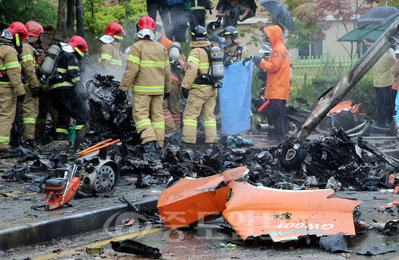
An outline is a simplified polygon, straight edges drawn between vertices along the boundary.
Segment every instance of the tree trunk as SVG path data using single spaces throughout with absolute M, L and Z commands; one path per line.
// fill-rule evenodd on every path
M 61 31 L 65 31 L 65 18 L 66 4 L 66 0 L 59 0 L 58 12 L 57 19 L 57 30 Z
M 66 28 L 69 30 L 73 31 L 74 29 L 75 10 L 75 1 L 73 0 L 67 0 L 67 15 Z
M 76 0 L 76 11 L 77 29 L 77 35 L 78 35 L 84 38 L 84 33 L 83 16 L 83 11 L 82 0 Z

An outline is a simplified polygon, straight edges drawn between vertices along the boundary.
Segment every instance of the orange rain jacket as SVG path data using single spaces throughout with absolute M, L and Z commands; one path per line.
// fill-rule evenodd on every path
M 283 44 L 282 39 L 282 29 L 276 25 L 265 28 L 264 31 L 270 39 L 272 48 L 272 52 L 270 56 L 268 61 L 262 60 L 259 67 L 269 72 L 268 73 L 266 87 L 264 94 L 265 99 L 273 99 L 288 100 L 289 96 L 290 74 L 290 57 L 289 53 L 287 49 Z

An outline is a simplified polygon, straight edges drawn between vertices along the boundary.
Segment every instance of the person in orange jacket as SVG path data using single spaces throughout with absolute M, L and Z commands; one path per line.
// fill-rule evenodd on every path
M 268 119 L 270 130 L 268 139 L 275 141 L 282 141 L 285 135 L 288 134 L 288 119 L 286 107 L 286 101 L 289 97 L 290 73 L 290 56 L 287 49 L 282 42 L 283 36 L 281 28 L 276 25 L 265 28 L 262 30 L 264 34 L 264 42 L 272 47 L 271 55 L 268 60 L 264 60 L 260 57 L 257 56 L 253 58 L 253 61 L 256 66 L 268 72 L 266 87 L 264 94 L 264 97 L 269 100 L 267 120 Z

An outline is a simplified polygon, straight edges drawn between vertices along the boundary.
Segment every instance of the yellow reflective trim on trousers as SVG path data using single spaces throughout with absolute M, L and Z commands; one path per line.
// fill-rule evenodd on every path
M 164 86 L 142 86 L 132 85 L 131 88 L 132 91 L 135 92 L 144 92 L 157 93 L 155 92 L 163 93 L 164 91 Z
M 20 64 L 17 60 L 16 62 L 12 62 L 4 64 L 5 65 L 0 65 L 0 69 L 3 70 L 14 68 L 21 68 Z
M 11 142 L 10 141 L 10 137 L 8 136 L 0 136 L 0 142 L 7 143 Z
M 75 128 L 75 130 L 80 130 L 85 126 L 83 125 L 76 125 Z
M 60 128 L 56 128 L 56 133 L 61 133 L 68 134 L 68 130 L 66 129 Z
M 163 122 L 152 122 L 151 124 L 153 128 L 165 128 L 165 123 Z
M 65 73 L 68 71 L 65 69 L 61 68 L 57 68 L 57 71 L 61 73 Z
M 211 126 L 216 126 L 216 121 L 204 121 L 204 127 Z
M 190 125 L 197 126 L 197 120 L 185 119 L 183 119 L 183 125 Z
M 145 119 L 143 120 L 142 120 L 136 123 L 135 126 L 137 128 L 147 125 L 151 125 L 151 123 L 150 119 Z
M 33 56 L 29 54 L 28 55 L 22 56 L 22 59 L 21 63 L 23 63 L 29 60 L 30 60 L 34 61 Z
M 35 124 L 36 123 L 36 119 L 34 118 L 22 118 L 23 123 L 26 124 Z
M 199 59 L 196 58 L 192 56 L 189 56 L 187 60 L 188 63 L 190 61 L 196 64 L 197 65 L 201 64 L 199 63 Z

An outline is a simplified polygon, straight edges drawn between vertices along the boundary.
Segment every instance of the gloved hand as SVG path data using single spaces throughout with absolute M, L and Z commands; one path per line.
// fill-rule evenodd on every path
M 164 99 L 163 97 L 164 100 L 169 98 L 170 97 L 170 93 L 164 93 Z
M 26 94 L 21 95 L 17 96 L 17 101 L 20 102 L 24 101 L 26 97 Z
M 41 88 L 34 88 L 30 91 L 32 91 L 32 95 L 34 98 L 39 97 L 39 96 L 41 92 Z
M 252 59 L 252 56 L 248 57 L 246 57 L 242 62 L 242 63 L 244 66 L 246 62 Z
M 182 95 L 183 97 L 187 99 L 189 94 L 189 90 L 185 88 L 183 88 L 181 89 Z
M 256 66 L 259 67 L 260 65 L 261 60 L 263 59 L 257 56 L 255 56 L 255 58 L 254 56 L 252 60 Z
M 231 60 L 227 60 L 224 64 L 227 68 L 228 67 L 233 63 Z

